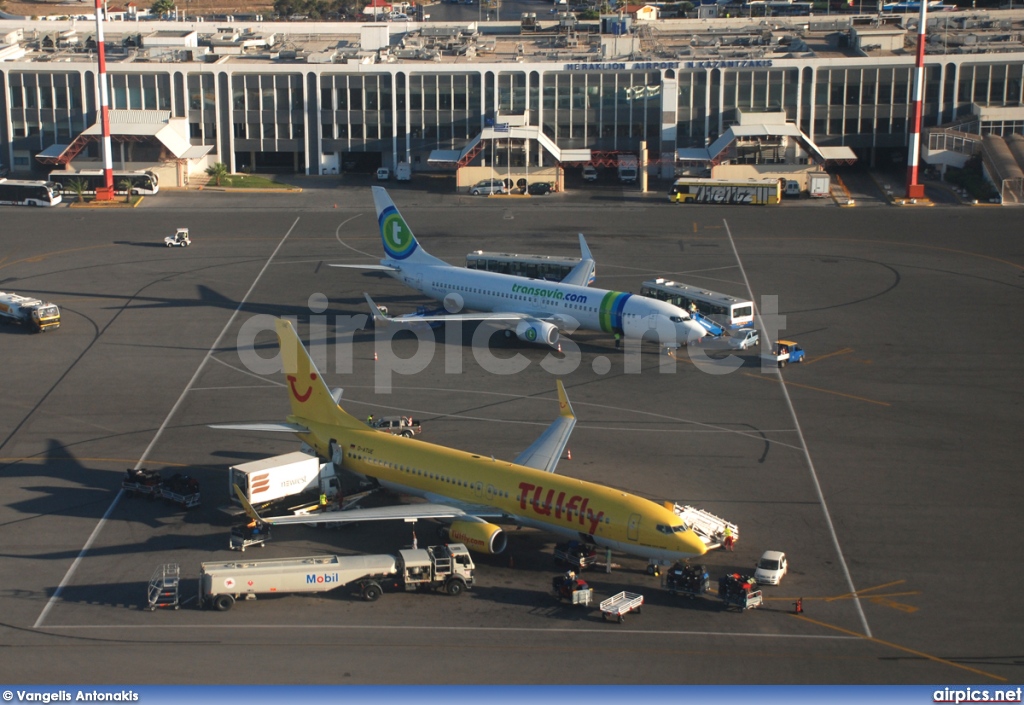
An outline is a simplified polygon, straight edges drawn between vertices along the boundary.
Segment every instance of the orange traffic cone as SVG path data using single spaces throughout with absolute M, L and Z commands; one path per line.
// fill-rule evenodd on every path
M 337 204 L 334 204 L 333 207 L 335 209 L 337 209 Z
M 557 348 L 557 352 L 562 353 L 561 343 L 558 343 Z
M 373 358 L 375 362 L 378 361 L 378 356 L 376 351 L 374 351 L 374 355 Z
M 571 453 L 571 449 L 567 449 L 567 459 L 570 460 L 572 459 Z

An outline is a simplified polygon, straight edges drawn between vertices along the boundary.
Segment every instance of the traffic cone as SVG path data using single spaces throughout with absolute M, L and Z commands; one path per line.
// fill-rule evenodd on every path
M 337 209 L 337 205 L 336 202 L 333 206 L 334 209 Z
M 571 449 L 567 449 L 567 460 L 571 460 L 572 458 L 571 453 Z
M 798 598 L 798 600 L 794 604 L 794 609 L 795 607 L 794 614 L 802 614 L 803 612 L 802 602 L 802 598 Z
M 562 353 L 561 343 L 558 343 L 557 348 L 557 352 Z
M 374 351 L 374 355 L 373 358 L 375 362 L 378 361 L 378 356 L 376 351 Z

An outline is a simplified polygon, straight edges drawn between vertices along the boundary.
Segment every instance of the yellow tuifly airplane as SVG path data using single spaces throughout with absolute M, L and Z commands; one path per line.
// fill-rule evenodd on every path
M 529 526 L 643 558 L 667 562 L 703 555 L 707 549 L 703 541 L 671 509 L 640 497 L 602 485 L 561 476 L 554 472 L 576 421 L 562 382 L 557 381 L 560 415 L 530 447 L 510 462 L 377 431 L 343 410 L 324 382 L 290 322 L 280 319 L 276 325 L 292 410 L 285 424 L 221 424 L 213 427 L 239 430 L 284 431 L 294 433 L 322 457 L 391 491 L 424 498 L 426 502 L 374 508 L 360 508 L 314 514 L 260 517 L 240 492 L 239 496 L 251 517 L 271 525 L 433 519 L 449 523 L 449 538 L 479 552 L 497 554 L 504 550 L 508 540 L 499 524 Z

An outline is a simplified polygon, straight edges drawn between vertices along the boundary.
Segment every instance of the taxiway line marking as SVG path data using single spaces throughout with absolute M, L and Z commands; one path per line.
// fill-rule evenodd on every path
M 804 384 L 787 381 L 786 385 L 825 393 L 887 407 L 891 407 L 891 403 L 881 401 L 859 396 L 826 389 Z M 770 377 L 745 372 L 744 375 L 754 378 L 761 379 L 767 381 L 772 381 Z
M 774 375 L 777 379 L 783 397 L 791 416 L 807 465 L 818 501 L 823 513 L 826 524 L 849 590 L 855 595 L 857 591 L 842 550 L 816 471 L 799 419 L 789 393 L 786 382 L 779 369 L 775 367 Z M 727 221 L 723 218 L 723 224 L 727 237 L 747 290 L 750 301 L 757 302 Z M 871 630 L 859 598 L 854 596 L 853 602 L 865 634 L 870 638 Z M 768 330 L 763 321 L 759 307 L 755 304 L 755 314 L 759 328 L 762 332 Z
M 803 615 L 790 615 L 793 617 L 819 626 L 863 639 L 890 648 L 901 651 L 941 664 L 961 669 L 1005 683 L 1008 679 L 968 666 L 936 656 L 867 635 L 862 634 L 834 625 L 812 619 Z
M 172 417 L 176 414 L 184 399 L 195 383 L 232 325 L 247 302 L 265 272 L 296 226 L 299 221 L 298 216 L 269 257 L 200 363 L 192 377 L 167 415 L 135 466 L 136 470 L 140 468 L 163 433 Z M 50 611 L 60 598 L 63 590 L 72 578 L 78 567 L 105 525 L 109 517 L 117 505 L 123 493 L 123 489 L 118 491 L 105 513 L 89 536 L 84 546 L 75 559 L 51 597 L 47 602 L 33 626 L 36 630 L 42 625 Z
M 902 584 L 907 581 L 901 579 L 869 588 L 866 588 L 859 591 L 858 595 L 864 595 L 864 593 L 870 592 Z M 850 592 L 842 595 L 823 598 L 818 598 L 828 601 L 843 599 L 847 599 L 853 596 Z
M 833 352 L 819 356 L 815 356 L 810 359 L 805 359 L 805 361 L 799 364 L 808 364 L 820 361 L 834 356 L 851 353 L 855 350 L 851 348 L 844 348 Z

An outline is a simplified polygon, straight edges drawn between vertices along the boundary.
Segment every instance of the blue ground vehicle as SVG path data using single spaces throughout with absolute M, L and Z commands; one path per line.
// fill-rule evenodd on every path
M 787 363 L 798 363 L 806 361 L 806 353 L 796 341 L 778 340 L 772 347 L 770 351 L 762 354 L 762 357 L 777 364 L 781 368 L 785 367 Z

